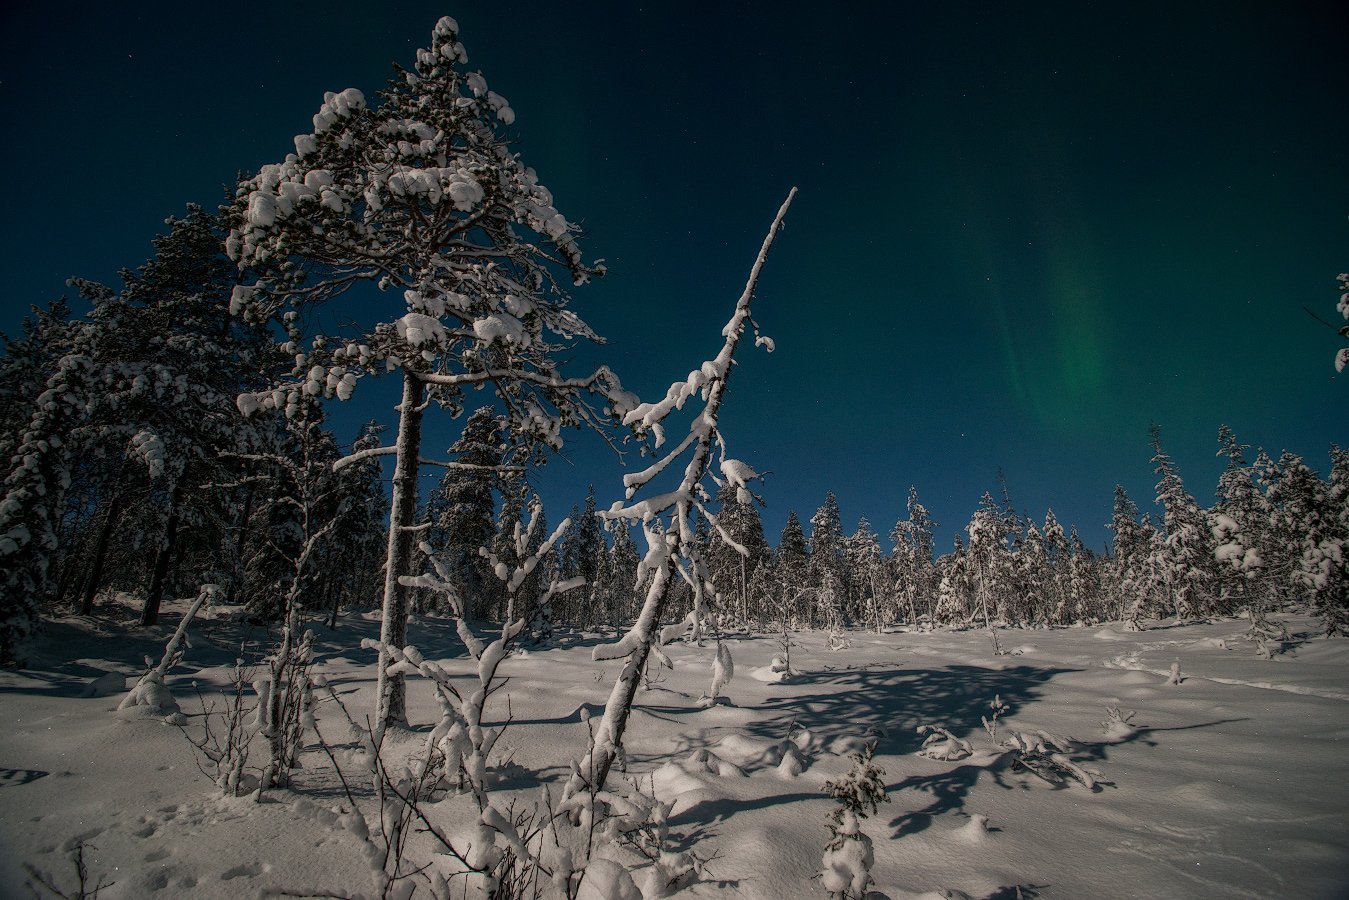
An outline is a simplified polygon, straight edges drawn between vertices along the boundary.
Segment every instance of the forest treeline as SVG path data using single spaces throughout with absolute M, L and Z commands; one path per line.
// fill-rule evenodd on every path
M 25 583 L 41 612 L 90 611 L 115 595 L 134 597 L 145 623 L 153 623 L 165 596 L 192 595 L 203 580 L 220 584 L 223 598 L 263 621 L 277 618 L 305 542 L 311 544 L 300 593 L 309 614 L 335 621 L 342 610 L 378 609 L 383 584 L 389 503 L 377 454 L 381 426 L 371 421 L 346 447 L 328 429 L 319 397 L 303 394 L 290 416 L 243 416 L 236 398 L 274 382 L 292 363 L 267 326 L 230 315 L 228 298 L 238 274 L 223 252 L 224 231 L 217 215 L 193 207 L 155 243 L 156 257 L 137 270 L 123 271 L 120 291 L 87 281 L 72 281 L 91 311 L 76 317 L 64 300 L 33 312 L 18 336 L 5 336 L 0 366 L 0 458 L 11 459 L 7 489 L 42 479 L 43 445 L 61 444 L 71 462 L 38 569 Z M 1349 453 L 1333 446 L 1326 479 L 1295 454 L 1253 454 L 1224 426 L 1218 452 L 1228 460 L 1209 508 L 1201 507 L 1153 432 L 1158 515 L 1143 515 L 1122 487 L 1116 489 L 1110 552 L 1094 553 L 1050 511 L 1041 523 L 986 493 L 950 549 L 938 548 L 937 527 L 914 489 L 885 543 L 864 518 L 849 533 L 832 492 L 806 523 L 793 511 L 775 542 L 765 535 L 755 500 L 732 484 L 723 489 L 716 525 L 699 516 L 694 533 L 720 620 L 727 626 L 825 628 L 994 623 L 1028 626 L 1196 617 L 1312 607 L 1332 634 L 1349 630 L 1343 550 L 1349 531 Z M 517 530 L 533 523 L 526 540 L 532 553 L 549 534 L 548 515 L 525 478 L 538 448 L 514 434 L 491 406 L 466 415 L 442 479 L 418 512 L 420 538 L 450 571 L 472 621 L 501 622 L 509 598 L 490 561 L 512 559 Z M 601 519 L 593 487 L 554 547 L 515 593 L 538 640 L 556 623 L 584 627 L 632 622 L 644 596 L 637 572 L 642 554 L 626 525 Z M 578 577 L 587 584 L 552 601 L 545 617 L 535 604 L 550 583 Z M 414 609 L 435 611 L 445 595 L 422 588 L 413 592 Z M 690 582 L 676 584 L 672 608 L 682 614 L 693 602 Z M 29 626 L 9 611 L 7 643 Z M 414 572 L 427 569 L 425 549 L 417 551 Z M 353 462 L 333 470 L 345 452 Z

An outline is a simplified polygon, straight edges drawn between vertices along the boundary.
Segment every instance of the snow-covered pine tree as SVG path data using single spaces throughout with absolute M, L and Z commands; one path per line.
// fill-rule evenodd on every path
M 410 574 L 417 507 L 422 413 L 429 401 L 457 412 L 467 403 L 465 390 L 490 385 L 502 401 L 511 435 L 559 447 L 564 424 L 595 424 L 602 413 L 586 402 L 587 391 L 605 395 L 605 412 L 625 413 L 632 401 L 606 367 L 585 378 L 564 378 L 557 369 L 558 342 L 597 337 L 567 306 L 560 275 L 579 285 L 601 271 L 583 260 L 573 225 L 554 207 L 552 195 L 512 149 L 503 132 L 515 114 L 478 72 L 469 71 L 455 20 L 444 16 L 433 29 L 431 47 L 417 51 L 413 71 L 398 70 L 374 106 L 356 88 L 326 94 L 309 134 L 297 135 L 294 152 L 240 182 L 227 215 L 232 230 L 226 247 L 240 266 L 273 265 L 277 274 L 236 288 L 231 309 L 250 320 L 285 319 L 290 327 L 285 349 L 295 359 L 291 373 L 265 390 L 239 396 L 240 409 L 291 410 L 305 394 L 348 399 L 361 378 L 386 370 L 396 371 L 403 381 L 395 456 L 381 639 L 378 721 L 385 724 L 404 718 L 402 677 L 387 677 L 387 648 L 404 645 L 408 595 L 399 578 Z M 334 298 L 363 280 L 378 285 L 391 299 L 391 308 L 360 340 L 300 332 L 297 307 Z
M 841 513 L 834 492 L 828 491 L 824 502 L 810 520 L 812 528 L 809 547 L 809 576 L 811 585 L 816 590 L 817 610 L 813 618 L 832 630 L 850 624 L 844 606 L 850 581 L 846 567 Z
M 480 407 L 467 417 L 459 436 L 449 449 L 451 464 L 427 502 L 428 527 L 426 540 L 448 571 L 463 607 L 462 616 L 470 623 L 479 618 L 479 607 L 494 579 L 479 554 L 479 548 L 490 546 L 495 532 L 496 503 L 494 490 L 504 465 L 503 422 L 490 407 Z
M 1296 455 L 1285 452 L 1278 463 L 1279 474 L 1268 496 L 1274 511 L 1272 521 L 1273 545 L 1281 556 L 1291 563 L 1289 575 L 1295 595 L 1309 599 L 1312 612 L 1320 617 L 1326 636 L 1349 634 L 1349 567 L 1345 558 L 1349 537 L 1343 523 L 1343 508 L 1328 485 Z
M 750 585 L 759 569 L 768 559 L 771 552 L 764 535 L 761 519 L 753 496 L 741 497 L 741 488 L 728 481 L 718 490 L 716 498 L 721 510 L 719 517 L 720 528 L 712 533 L 707 562 L 710 578 L 718 594 L 724 598 L 727 608 L 740 623 L 748 623 L 751 615 Z M 749 552 L 742 554 L 736 545 Z
M 1154 568 L 1165 586 L 1176 617 L 1180 622 L 1213 612 L 1212 590 L 1216 568 L 1212 535 L 1208 527 L 1205 515 L 1193 496 L 1186 490 L 1177 467 L 1161 446 L 1160 427 L 1153 425 L 1149 430 L 1155 473 L 1159 476 L 1156 503 L 1163 508 L 1162 540 L 1153 553 Z
M 937 578 L 934 565 L 935 531 L 937 525 L 924 505 L 919 502 L 916 488 L 911 485 L 907 500 L 907 518 L 897 522 L 890 535 L 894 548 L 890 558 L 891 575 L 894 580 L 894 595 L 898 614 L 915 626 L 923 615 L 931 615 L 936 597 Z
M 1228 462 L 1219 479 L 1216 502 L 1208 517 L 1218 563 L 1217 590 L 1226 600 L 1221 605 L 1235 609 L 1249 608 L 1254 616 L 1262 616 L 1270 602 L 1267 579 L 1263 578 L 1265 566 L 1263 547 L 1266 543 L 1270 513 L 1264 498 L 1256 485 L 1254 469 L 1246 464 L 1244 453 L 1248 446 L 1239 443 L 1229 426 L 1221 425 L 1219 432 L 1219 456 L 1227 457 Z
M 815 606 L 814 600 L 816 592 L 809 583 L 810 560 L 809 547 L 799 518 L 794 510 L 790 510 L 776 547 L 773 560 L 774 592 L 778 609 L 792 621 L 790 625 L 812 625 Z
M 967 625 L 975 620 L 977 613 L 976 582 L 970 555 L 959 534 L 955 534 L 952 553 L 942 555 L 936 562 L 935 571 L 937 582 L 936 601 L 933 614 L 934 623 L 942 624 Z
M 890 586 L 884 572 L 884 561 L 878 538 L 864 515 L 859 520 L 853 534 L 844 538 L 844 556 L 849 578 L 850 589 L 848 612 L 853 621 L 864 622 L 880 634 L 886 622 L 886 615 L 892 604 L 889 594 Z
M 94 307 L 86 319 L 70 323 L 63 355 L 57 360 L 21 434 L 0 505 L 0 569 L 7 573 L 0 585 L 0 659 L 12 659 L 15 644 L 30 631 L 37 603 L 49 594 L 49 561 L 57 549 L 55 537 L 75 459 L 104 456 L 128 460 L 119 472 L 143 471 L 152 483 L 151 508 L 133 519 L 156 527 L 150 548 L 154 561 L 142 622 L 153 625 L 168 580 L 180 530 L 190 524 L 198 534 L 220 518 L 221 492 L 214 490 L 183 491 L 184 482 L 206 485 L 222 480 L 221 457 L 248 447 L 253 433 L 243 427 L 231 398 L 242 388 L 254 386 L 265 363 L 261 331 L 229 321 L 224 302 L 235 273 L 223 254 L 219 222 L 195 206 L 183 218 L 169 220 L 169 233 L 154 240 L 156 257 L 135 271 L 123 270 L 121 292 L 83 279 L 71 281 Z

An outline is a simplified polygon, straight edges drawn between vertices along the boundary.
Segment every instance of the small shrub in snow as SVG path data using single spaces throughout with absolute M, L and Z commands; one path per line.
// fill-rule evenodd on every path
M 1137 730 L 1131 723 L 1136 712 L 1123 713 L 1118 706 L 1110 706 L 1106 708 L 1106 719 L 1100 723 L 1106 738 L 1113 740 L 1122 740 L 1132 736 Z
M 237 659 L 231 675 L 230 689 L 221 712 L 217 712 L 214 702 L 208 703 L 198 689 L 198 697 L 202 707 L 200 721 L 202 732 L 199 738 L 188 733 L 185 723 L 179 725 L 184 735 L 196 750 L 196 762 L 200 771 L 214 782 L 226 796 L 236 796 L 241 792 L 243 775 L 249 756 L 251 740 L 256 732 L 256 709 L 247 707 L 247 692 L 252 681 L 253 668 L 245 666 L 242 657 Z
M 76 871 L 76 885 L 66 891 L 60 887 L 50 873 L 39 869 L 30 863 L 24 862 L 24 869 L 29 873 L 29 879 L 25 885 L 32 893 L 34 897 L 41 898 L 40 888 L 63 900 L 97 900 L 102 890 L 113 886 L 117 882 L 104 882 L 102 875 L 91 886 L 89 873 L 84 857 L 85 846 L 91 846 L 80 840 L 75 843 L 71 859 Z
M 990 702 L 990 707 L 992 711 L 992 718 L 985 717 L 981 717 L 981 721 L 991 740 L 997 743 L 997 724 L 999 719 L 1008 711 L 1009 707 L 1001 701 L 1000 695 L 995 695 L 995 700 Z
M 990 740 L 1000 753 L 999 760 L 1010 759 L 1011 769 L 1023 769 L 1053 784 L 1061 784 L 1068 779 L 1076 780 L 1094 791 L 1099 784 L 1107 784 L 1101 773 L 1084 768 L 1067 756 L 1075 747 L 1070 739 L 1039 730 L 1009 731 L 1006 737 L 999 741 L 997 724 L 1009 708 L 996 695 L 990 706 L 994 712 L 992 719 L 980 717 Z M 918 733 L 928 735 L 917 754 L 941 761 L 958 761 L 974 754 L 970 743 L 958 738 L 942 725 L 923 725 L 918 727 Z M 1109 708 L 1108 714 L 1119 717 L 1118 708 Z
M 1171 665 L 1169 674 L 1167 684 L 1173 686 L 1178 686 L 1184 681 L 1181 671 L 1179 661 L 1174 661 Z
M 1255 645 L 1257 655 L 1265 659 L 1272 659 L 1274 655 L 1281 653 L 1292 640 L 1285 625 L 1271 621 L 1263 609 L 1252 606 L 1247 611 L 1249 626 L 1243 637 Z
M 839 651 L 850 649 L 851 645 L 850 639 L 841 631 L 841 625 L 838 625 L 830 630 L 828 637 L 828 648 L 832 651 Z
M 1029 772 L 1052 784 L 1058 785 L 1070 778 L 1093 790 L 1101 783 L 1107 783 L 1100 772 L 1089 770 L 1072 761 L 1067 754 L 1073 750 L 1072 740 L 1043 731 L 1036 730 L 1024 732 L 1011 732 L 1000 746 L 1012 756 L 1012 766 Z
M 287 612 L 287 623 L 280 643 L 266 661 L 268 673 L 254 681 L 253 688 L 258 697 L 256 723 L 258 730 L 268 741 L 269 759 L 260 782 L 259 790 L 286 786 L 289 782 L 291 769 L 295 768 L 306 731 L 313 731 L 313 696 L 309 669 L 312 663 L 313 632 L 306 631 L 297 643 L 294 639 L 298 626 L 298 608 L 292 606 Z
M 821 882 L 831 898 L 841 900 L 862 900 L 872 882 L 870 870 L 875 861 L 872 841 L 861 829 L 860 820 L 876 813 L 880 803 L 888 801 L 883 780 L 884 770 L 873 764 L 874 742 L 852 756 L 853 766 L 847 776 L 839 782 L 827 781 L 823 789 L 840 804 L 829 816 L 831 836 L 822 859 Z
M 942 725 L 929 725 L 919 725 L 916 732 L 927 735 L 918 754 L 938 761 L 955 761 L 970 756 L 973 751 L 970 743 L 957 737 Z

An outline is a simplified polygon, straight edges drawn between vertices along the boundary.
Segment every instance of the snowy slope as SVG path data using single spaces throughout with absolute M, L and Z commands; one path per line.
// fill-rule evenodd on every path
M 832 802 L 820 788 L 849 770 L 848 754 L 874 738 L 891 801 L 862 825 L 875 842 L 875 891 L 893 899 L 946 889 L 974 896 L 1115 897 L 1343 897 L 1349 889 L 1349 641 L 1311 638 L 1312 622 L 1292 617 L 1286 622 L 1300 644 L 1271 660 L 1257 659 L 1238 620 L 1129 633 L 1117 627 L 1004 632 L 998 657 L 984 632 L 851 633 L 849 648 L 831 652 L 827 634 L 794 635 L 794 680 L 775 684 L 747 676 L 778 653 L 775 636 L 728 637 L 739 674 L 722 692 L 730 702 L 703 709 L 696 702 L 708 687 L 715 645 L 669 647 L 675 667 L 644 693 L 627 735 L 629 774 L 673 804 L 671 846 L 708 860 L 699 879 L 677 897 L 822 898 L 818 871 Z M 270 891 L 358 893 L 369 883 L 355 840 L 324 812 L 347 803 L 326 756 L 308 751 L 294 791 L 271 791 L 262 800 L 223 797 L 200 771 L 180 730 L 144 714 L 114 713 L 120 695 L 80 697 L 91 680 L 108 671 L 137 676 L 177 623 L 173 614 L 148 634 L 118 616 L 52 621 L 33 668 L 0 674 L 0 842 L 6 862 L 0 896 L 25 896 L 26 862 L 67 890 L 75 884 L 70 849 L 83 838 L 90 877 L 115 882 L 101 897 L 249 897 Z M 511 680 L 488 715 L 501 721 L 509 693 L 513 720 L 496 751 L 498 787 L 532 801 L 541 782 L 558 786 L 586 744 L 580 711 L 599 712 L 617 665 L 590 661 L 598 635 L 574 634 L 555 648 L 512 657 L 502 667 Z M 980 724 L 995 694 L 1009 707 L 997 735 L 1039 729 L 1076 739 L 1073 759 L 1111 782 L 1092 791 L 1074 782 L 1055 786 L 1011 767 Z M 193 729 L 201 721 L 192 681 L 208 695 L 225 683 L 240 641 L 265 638 L 235 621 L 199 623 L 185 661 L 168 679 Z M 374 652 L 356 648 L 378 625 L 358 619 L 319 635 L 320 668 L 356 715 L 372 706 Z M 410 640 L 456 673 L 473 673 L 448 619 L 414 621 Z M 941 761 L 919 756 L 918 724 L 942 723 L 975 751 L 961 760 Z M 415 731 L 438 719 L 429 684 L 413 679 L 408 694 Z M 451 829 L 469 822 L 466 799 L 451 797 L 430 808 Z M 1134 712 L 1131 728 L 1102 729 L 1110 706 Z M 330 702 L 318 717 L 330 739 L 346 739 Z M 646 864 L 618 847 L 601 852 L 636 868 Z M 391 754 L 419 746 L 416 733 L 394 741 Z M 1173 662 L 1180 662 L 1181 684 L 1167 684 Z

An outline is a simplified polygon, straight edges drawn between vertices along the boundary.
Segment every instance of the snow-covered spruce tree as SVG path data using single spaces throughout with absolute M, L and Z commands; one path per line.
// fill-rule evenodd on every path
M 780 208 L 758 254 L 732 316 L 722 331 L 725 341 L 719 352 L 672 386 L 660 402 L 640 404 L 625 415 L 624 422 L 654 436 L 657 449 L 664 443 L 664 420 L 695 397 L 704 401 L 702 411 L 693 416 L 687 436 L 645 470 L 623 476 L 627 502 L 619 501 L 603 514 L 607 519 L 641 524 L 648 548 L 638 570 L 639 581 L 651 576 L 641 614 L 620 641 L 594 648 L 594 660 L 623 660 L 623 665 L 612 689 L 587 756 L 575 765 L 564 791 L 564 802 L 584 791 L 594 795 L 603 791 L 610 769 L 622 748 L 624 735 L 640 681 L 651 656 L 664 657 L 659 647 L 663 639 L 699 629 L 698 587 L 695 583 L 695 606 L 686 622 L 668 629 L 660 627 L 675 576 L 694 578 L 703 561 L 688 556 L 693 539 L 694 516 L 701 512 L 717 528 L 717 518 L 707 507 L 712 498 L 703 483 L 709 475 L 714 449 L 720 449 L 718 486 L 728 482 L 746 490 L 750 466 L 726 456 L 726 444 L 718 428 L 718 419 L 732 369 L 734 355 L 748 326 L 755 329 L 755 343 L 773 347 L 770 339 L 759 336 L 749 311 L 762 268 L 797 190 L 792 189 Z M 643 500 L 634 500 L 635 494 L 687 453 L 681 482 L 672 490 Z
M 844 606 L 849 582 L 843 545 L 844 537 L 840 510 L 834 492 L 828 491 L 824 502 L 810 520 L 812 528 L 809 549 L 809 572 L 810 582 L 817 592 L 817 611 L 813 617 L 833 631 L 849 624 Z
M 890 597 L 888 579 L 884 577 L 884 561 L 878 538 L 865 517 L 861 517 L 853 534 L 844 539 L 844 553 L 847 566 L 851 575 L 850 614 L 854 621 L 864 622 L 880 634 L 888 620 L 892 602 Z
M 1033 521 L 1028 519 L 1025 531 L 1020 540 L 1013 555 L 1016 593 L 1020 595 L 1016 607 L 1023 618 L 1021 623 L 1031 625 L 1044 624 L 1053 620 L 1054 613 L 1060 603 L 1060 594 L 1050 566 L 1045 537 Z
M 1165 585 L 1178 620 L 1185 621 L 1214 611 L 1211 595 L 1215 570 L 1212 534 L 1208 527 L 1205 515 L 1193 496 L 1186 490 L 1177 467 L 1162 448 L 1159 426 L 1150 427 L 1150 442 L 1154 452 L 1153 461 L 1159 479 L 1156 503 L 1163 507 L 1162 541 L 1154 553 L 1154 567 Z
M 471 623 L 479 618 L 478 602 L 487 594 L 491 576 L 478 552 L 480 547 L 490 546 L 495 529 L 496 500 L 493 492 L 505 462 L 501 431 L 503 422 L 490 407 L 480 407 L 467 418 L 459 437 L 448 449 L 455 466 L 447 469 L 439 485 L 428 498 L 427 515 L 429 524 L 426 541 L 447 568 L 464 605 L 463 615 Z
M 795 511 L 791 509 L 779 538 L 773 559 L 774 587 L 778 608 L 794 620 L 788 624 L 809 627 L 813 622 L 814 605 L 812 601 L 816 593 L 809 583 L 809 547 L 799 517 Z
M 1262 618 L 1269 601 L 1262 548 L 1265 543 L 1270 518 L 1268 506 L 1255 483 L 1254 470 L 1245 463 L 1244 452 L 1248 447 L 1239 443 L 1229 427 L 1222 424 L 1219 433 L 1220 448 L 1218 455 L 1227 457 L 1228 463 L 1219 480 L 1216 505 L 1209 511 L 1208 520 L 1215 546 L 1215 556 L 1218 562 L 1217 590 L 1226 599 L 1221 605 L 1238 609 L 1245 606 L 1253 617 Z
M 720 528 L 712 534 L 708 557 L 709 576 L 718 594 L 724 599 L 727 610 L 742 624 L 748 624 L 751 617 L 750 585 L 760 567 L 766 564 L 771 552 L 764 535 L 761 518 L 755 504 L 758 498 L 752 496 L 740 497 L 740 488 L 728 483 L 718 491 L 716 499 L 721 511 L 719 518 Z M 730 542 L 720 535 L 723 531 L 730 536 Z M 735 545 L 745 549 L 749 553 L 741 553 Z
M 1074 599 L 1071 590 L 1069 566 L 1071 555 L 1070 542 L 1052 509 L 1046 512 L 1043 534 L 1045 557 L 1045 599 L 1051 602 L 1051 609 L 1048 618 L 1052 624 L 1065 625 L 1072 621 Z
M 1006 543 L 1006 523 L 990 494 L 986 492 L 966 529 L 969 539 L 968 554 L 979 618 L 988 632 L 996 654 L 1001 654 L 994 626 L 1003 592 L 1011 580 L 1012 566 L 1011 552 Z
M 933 616 L 934 623 L 941 624 L 967 625 L 974 621 L 977 615 L 976 585 L 971 557 L 960 536 L 956 533 L 952 552 L 944 555 L 937 560 L 934 569 L 937 585 Z
M 831 898 L 838 900 L 864 900 L 872 881 L 870 870 L 875 861 L 872 840 L 861 830 L 861 820 L 878 812 L 879 804 L 889 800 L 883 780 L 885 771 L 872 763 L 876 744 L 872 743 L 852 756 L 853 766 L 847 776 L 838 782 L 825 782 L 824 789 L 839 805 L 830 814 L 830 836 L 822 860 L 821 882 Z
M 510 435 L 556 448 L 564 424 L 596 424 L 600 415 L 586 400 L 587 392 L 600 392 L 620 415 L 630 400 L 607 367 L 583 378 L 563 378 L 556 367 L 557 340 L 598 339 L 568 308 L 560 274 L 579 285 L 601 270 L 583 261 L 573 227 L 554 206 L 551 194 L 507 143 L 502 130 L 514 121 L 514 112 L 477 72 L 468 71 L 456 21 L 446 16 L 433 29 L 431 47 L 418 51 L 413 71 L 398 70 L 374 106 L 355 88 L 325 95 L 310 132 L 295 138 L 295 152 L 242 181 L 226 214 L 232 230 L 226 247 L 241 267 L 269 262 L 280 274 L 235 289 L 231 309 L 248 320 L 286 319 L 293 370 L 268 390 L 239 396 L 241 410 L 294 410 L 303 395 L 349 398 L 361 378 L 389 369 L 403 379 L 395 457 L 380 646 L 397 648 L 405 641 L 408 597 L 398 578 L 411 572 L 423 411 L 431 401 L 456 413 L 468 402 L 464 390 L 491 385 L 501 401 Z M 335 297 L 362 281 L 374 282 L 389 298 L 389 310 L 358 340 L 301 333 L 296 308 Z M 387 724 L 404 719 L 402 678 L 387 678 L 385 658 L 379 668 L 378 719 Z
M 0 331 L 0 430 L 0 460 L 7 464 L 17 449 L 17 441 L 23 434 L 33 414 L 33 407 L 60 359 L 71 349 L 72 327 L 72 313 L 66 300 L 62 297 L 43 308 L 33 307 L 30 315 L 22 323 L 20 336 L 14 338 Z
M 1320 617 L 1326 636 L 1349 634 L 1349 567 L 1346 552 L 1349 548 L 1349 531 L 1345 527 L 1343 506 L 1334 501 L 1332 491 L 1300 457 L 1285 452 L 1278 463 L 1279 476 L 1270 492 L 1270 501 L 1274 511 L 1272 526 L 1277 553 L 1290 563 L 1288 575 L 1296 595 L 1308 599 L 1313 613 Z
M 1104 589 L 1109 618 L 1124 620 L 1132 630 L 1142 630 L 1142 621 L 1148 613 L 1150 577 L 1148 559 L 1152 540 L 1147 522 L 1141 522 L 1138 508 L 1121 484 L 1115 487 L 1114 505 L 1111 522 L 1106 526 L 1114 534 L 1113 551 L 1104 569 Z
M 611 616 L 609 624 L 616 626 L 622 622 L 633 621 L 640 612 L 636 602 L 644 593 L 645 585 L 638 582 L 638 574 L 641 558 L 627 523 L 620 521 L 605 522 L 612 539 L 607 570 L 608 577 L 605 583 L 605 606 Z
M 560 617 L 581 627 L 592 627 L 602 616 L 602 595 L 604 588 L 600 580 L 607 548 L 603 535 L 603 524 L 597 513 L 597 500 L 593 485 L 588 488 L 584 508 L 574 507 L 570 519 L 572 524 L 563 539 L 560 555 L 562 559 L 561 572 L 564 578 L 578 577 L 584 580 L 585 589 L 570 592 L 564 599 L 570 606 Z
M 1069 619 L 1071 623 L 1096 623 L 1106 620 L 1101 604 L 1100 561 L 1092 551 L 1085 547 L 1075 526 L 1071 526 L 1068 540 L 1068 553 L 1066 565 L 1066 590 L 1068 597 Z
M 900 616 L 916 626 L 923 615 L 931 615 L 935 601 L 937 580 L 934 564 L 935 530 L 937 524 L 919 501 L 915 486 L 910 486 L 907 502 L 907 518 L 897 522 L 890 535 L 894 548 L 889 560 L 894 586 L 895 600 Z
M 376 457 L 359 458 L 361 451 L 378 447 L 384 427 L 374 420 L 364 424 L 352 445 L 350 456 L 357 459 L 339 470 L 341 500 L 330 540 L 320 554 L 317 565 L 321 573 L 319 596 L 329 608 L 328 627 L 335 628 L 342 605 L 366 605 L 376 598 L 383 583 L 382 569 L 387 541 L 388 502 L 383 489 L 382 470 Z
M 1304 553 L 1304 569 L 1308 574 L 1307 580 L 1315 591 L 1314 600 L 1321 614 L 1327 635 L 1349 634 L 1349 452 L 1333 444 L 1330 451 L 1332 462 L 1330 478 L 1325 490 L 1321 516 L 1327 535 L 1318 542 L 1314 553 Z

